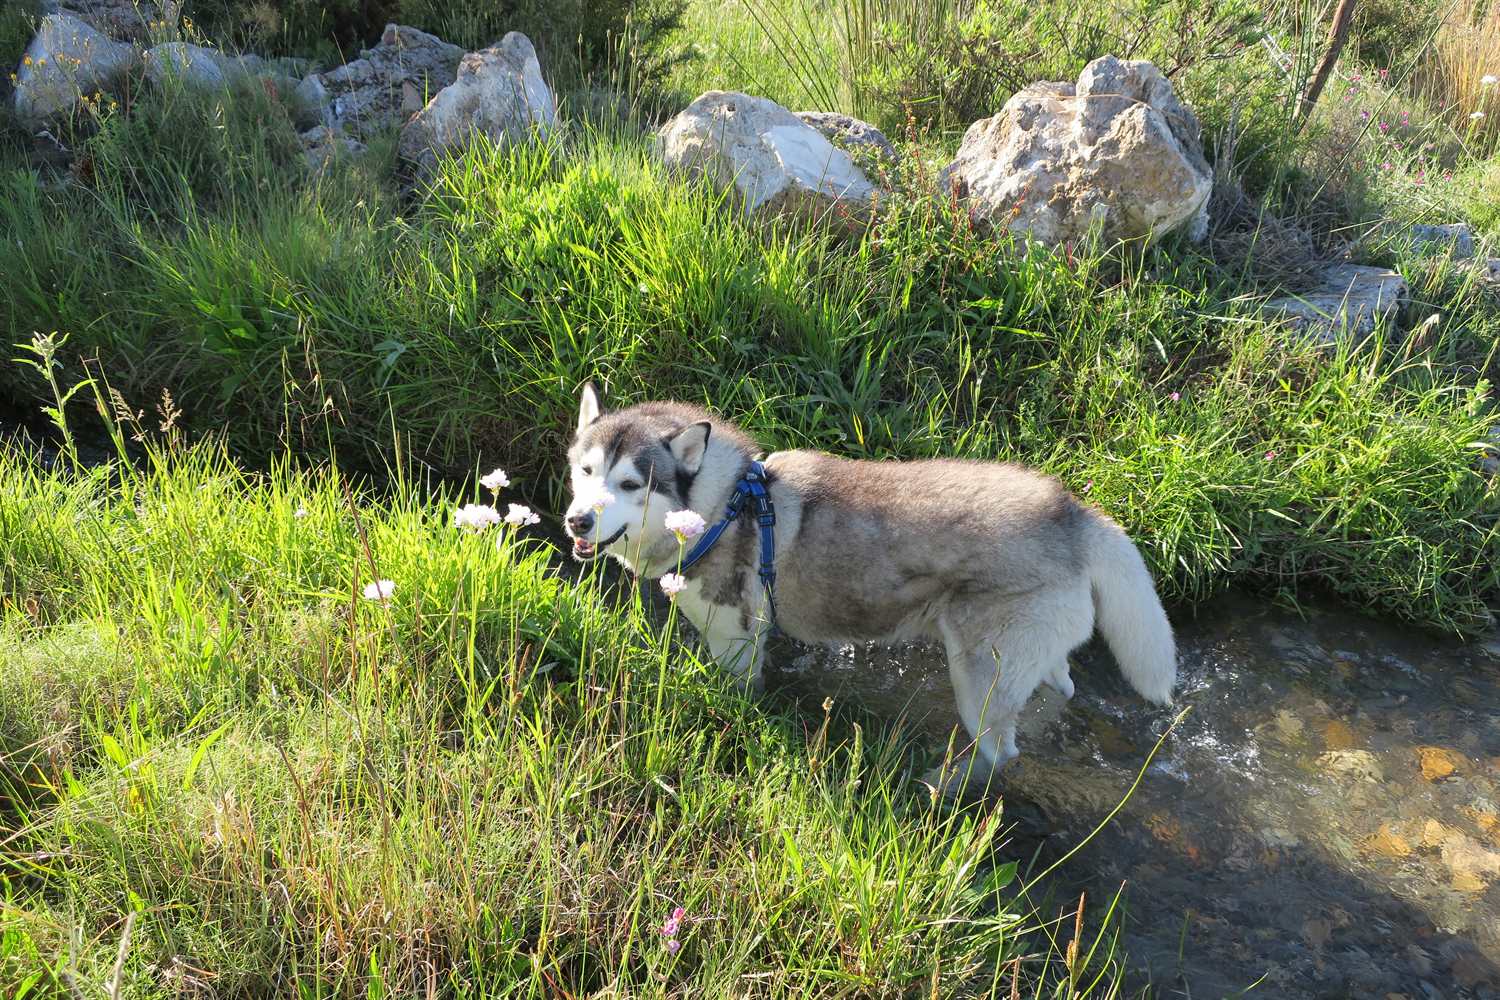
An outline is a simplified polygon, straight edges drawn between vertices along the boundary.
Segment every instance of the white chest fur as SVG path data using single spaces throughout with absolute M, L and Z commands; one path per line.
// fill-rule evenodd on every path
M 764 639 L 769 627 L 757 607 L 752 607 L 748 612 L 739 607 L 715 603 L 705 596 L 701 582 L 690 579 L 688 586 L 675 597 L 680 613 L 685 616 L 702 638 L 710 653 L 719 664 L 737 676 L 755 679 L 759 677 Z

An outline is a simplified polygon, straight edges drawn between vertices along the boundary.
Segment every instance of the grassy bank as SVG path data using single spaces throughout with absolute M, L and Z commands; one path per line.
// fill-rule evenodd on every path
M 1051 996 L 1058 982 L 1113 979 L 1108 934 L 1095 955 L 1093 920 L 1070 973 L 1013 895 L 998 807 L 951 811 L 909 791 L 907 752 L 894 732 L 863 729 L 842 711 L 818 721 L 748 702 L 635 604 L 612 605 L 594 581 L 559 581 L 543 544 L 507 535 L 459 533 L 451 525 L 452 497 L 400 482 L 378 500 L 331 472 L 246 475 L 212 446 L 155 458 L 144 471 L 39 474 L 29 454 L 0 450 L 0 457 L 0 863 L 0 993 L 48 997 L 124 983 L 120 997 L 385 995 L 799 997 L 1011 994 Z M 674 954 L 660 928 L 677 906 L 686 909 Z M 360 596 L 375 578 L 395 582 L 388 604 Z M 124 971 L 111 971 L 128 932 Z
M 1242 304 L 1255 281 L 1180 243 L 1125 258 L 1084 246 L 1059 255 L 985 238 L 940 201 L 910 200 L 857 238 L 740 222 L 715 196 L 664 176 L 638 133 L 577 123 L 568 138 L 549 147 L 499 153 L 479 145 L 444 166 L 428 198 L 398 197 L 389 145 L 316 177 L 299 169 L 285 106 L 257 87 L 223 103 L 143 90 L 129 116 L 110 112 L 87 142 L 88 183 L 58 186 L 36 170 L 5 170 L 0 239 L 18 250 L 0 257 L 0 326 L 19 333 L 65 331 L 63 380 L 104 376 L 132 410 L 151 410 L 169 391 L 191 431 L 221 430 L 241 455 L 337 453 L 376 465 L 403 448 L 452 473 L 503 462 L 528 476 L 539 499 L 557 498 L 560 456 L 579 384 L 595 378 L 614 402 L 669 395 L 709 403 L 742 420 L 771 447 L 815 447 L 866 457 L 949 455 L 1017 459 L 1046 468 L 1120 519 L 1143 544 L 1170 600 L 1195 601 L 1237 581 L 1296 593 L 1310 584 L 1330 587 L 1359 604 L 1448 630 L 1475 630 L 1497 591 L 1496 492 L 1473 468 L 1474 445 L 1495 421 L 1488 390 L 1500 317 L 1489 294 L 1455 266 L 1395 257 L 1416 289 L 1408 321 L 1439 311 L 1443 320 L 1419 341 L 1388 340 L 1336 355 L 1291 343 Z M 0 373 L 0 391 L 38 405 L 50 392 L 34 371 L 16 365 Z

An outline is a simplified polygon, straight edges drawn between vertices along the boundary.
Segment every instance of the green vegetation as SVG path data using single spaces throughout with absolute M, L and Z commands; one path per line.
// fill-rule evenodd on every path
M 513 29 L 530 36 L 553 72 L 578 78 L 619 63 L 623 51 L 637 54 L 637 71 L 654 78 L 675 62 L 666 38 L 680 26 L 688 0 L 486 0 L 482 3 L 453 3 L 446 0 L 254 0 L 189 0 L 181 5 L 183 16 L 211 39 L 263 53 L 310 55 L 336 60 L 341 52 L 347 59 L 378 39 L 385 24 L 393 22 L 417 27 L 471 50 L 488 46 Z
M 139 468 L 44 471 L 22 446 L 0 443 L 0 993 L 49 996 L 107 985 L 131 913 L 122 995 L 437 995 L 1009 996 L 1018 957 L 1021 996 L 1123 995 L 1112 923 L 1086 932 L 1081 960 L 1014 890 L 998 810 L 938 808 L 909 780 L 911 748 L 886 721 L 745 701 L 638 599 L 558 573 L 543 541 L 458 534 L 447 521 L 473 471 L 504 464 L 532 504 L 556 509 L 578 385 L 593 378 L 614 404 L 667 395 L 717 406 L 773 447 L 817 447 L 859 457 L 963 456 L 1020 460 L 1046 469 L 1120 520 L 1140 543 L 1168 599 L 1184 607 L 1234 585 L 1293 600 L 1315 589 L 1431 629 L 1476 634 L 1500 595 L 1500 494 L 1476 469 L 1476 444 L 1494 425 L 1500 309 L 1469 268 L 1386 241 L 1387 226 L 1467 217 L 1487 240 L 1500 239 L 1497 166 L 1430 76 L 1348 65 L 1305 126 L 1293 117 L 1301 77 L 1275 71 L 1248 27 L 1267 28 L 1304 63 L 1321 26 L 1306 12 L 1247 5 L 1208 16 L 1187 0 L 1106 7 L 955 2 L 926 22 L 902 4 L 699 0 L 610 55 L 558 68 L 569 129 L 549 144 L 502 151 L 478 144 L 440 166 L 429 191 L 400 190 L 391 136 L 314 174 L 304 167 L 288 101 L 258 84 L 209 98 L 133 80 L 56 129 L 67 157 L 0 122 L 0 325 L 15 345 L 57 331 L 56 364 L 0 366 L 0 398 L 35 411 L 79 383 L 64 421 L 76 432 L 141 432 L 150 456 Z M 1204 246 L 1026 248 L 976 232 L 934 180 L 960 129 L 1033 77 L 1066 77 L 1106 50 L 1161 59 L 1201 115 L 1221 184 Z M 866 233 L 742 220 L 719 196 L 666 175 L 650 156 L 651 115 L 712 87 L 756 90 L 789 105 L 861 110 L 902 144 L 904 189 Z M 1413 288 L 1411 307 L 1364 345 L 1329 351 L 1296 342 L 1256 316 L 1253 298 L 1290 287 L 1342 251 L 1400 269 Z M 324 58 L 348 41 L 334 25 L 289 29 L 296 11 L 344 7 L 279 3 L 245 7 L 262 21 L 228 25 L 200 6 L 198 30 Z M 511 6 L 476 5 L 471 28 L 426 24 L 466 43 L 510 25 Z M 27 15 L 0 14 L 0 51 L 20 53 Z M 688 910 L 680 953 L 669 953 L 659 927 L 676 905 Z M 390 483 L 345 491 L 351 469 L 381 470 Z M 389 605 L 359 596 L 378 577 L 397 582 Z M 397 5 L 346 5 L 373 24 Z
M 428 198 L 403 202 L 393 191 L 390 149 L 317 178 L 287 167 L 296 157 L 288 112 L 256 87 L 226 106 L 169 94 L 140 94 L 133 115 L 109 117 L 88 141 L 92 184 L 57 190 L 35 172 L 11 171 L 0 213 L 0 234 L 22 251 L 0 259 L 0 324 L 13 331 L 68 331 L 71 380 L 85 375 L 80 359 L 95 358 L 132 408 L 148 408 L 168 390 L 196 429 L 223 428 L 241 455 L 340 452 L 376 465 L 399 444 L 451 471 L 499 462 L 522 471 L 550 498 L 578 385 L 597 378 L 615 401 L 667 394 L 713 404 L 743 420 L 770 445 L 818 447 L 868 457 L 946 454 L 1020 459 L 1049 469 L 1119 518 L 1142 541 L 1170 599 L 1198 600 L 1239 579 L 1294 591 L 1320 581 L 1361 604 L 1448 629 L 1473 630 L 1485 623 L 1484 601 L 1496 592 L 1494 492 L 1472 468 L 1473 448 L 1494 421 L 1484 385 L 1500 320 L 1474 280 L 1412 260 L 1404 264 L 1418 289 L 1414 320 L 1437 308 L 1445 318 L 1428 340 L 1337 354 L 1290 347 L 1235 303 L 1246 284 L 1188 246 L 1170 245 L 1134 259 L 1083 247 L 1067 256 L 996 245 L 937 200 L 906 202 L 857 239 L 736 221 L 714 195 L 675 182 L 652 163 L 642 137 L 580 126 L 565 144 L 503 153 L 477 146 L 443 167 Z M 4 392 L 43 401 L 46 387 L 27 369 L 0 375 Z
M 1006 890 L 1016 870 L 999 849 L 999 809 L 952 810 L 911 793 L 900 735 L 839 713 L 812 720 L 749 702 L 641 608 L 603 599 L 597 580 L 560 581 L 543 543 L 452 528 L 453 495 L 399 479 L 378 499 L 334 472 L 246 474 L 214 446 L 155 454 L 144 470 L 43 475 L 24 452 L 0 453 L 0 594 L 0 820 L 9 832 L 0 855 L 0 992 L 12 997 L 66 995 L 70 984 L 124 984 L 121 997 L 164 997 L 200 987 L 217 996 L 555 995 L 802 996 L 1009 995 L 1014 974 L 1027 997 L 1114 973 L 1113 935 L 1087 930 L 1071 970 L 1038 957 L 1031 926 Z M 677 905 L 687 910 L 674 956 L 660 928 Z M 388 604 L 360 596 L 375 578 L 395 581 Z M 112 970 L 131 913 L 129 954 L 118 978 Z

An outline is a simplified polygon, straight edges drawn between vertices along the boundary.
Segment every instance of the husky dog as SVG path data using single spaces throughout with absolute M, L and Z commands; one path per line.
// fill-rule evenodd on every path
M 1146 699 L 1167 705 L 1176 679 L 1174 637 L 1146 566 L 1132 541 L 1110 517 L 1077 501 L 1058 481 L 1017 465 L 957 460 L 882 462 L 850 460 L 798 449 L 764 457 L 768 491 L 774 507 L 774 592 L 769 599 L 759 574 L 760 536 L 755 516 L 740 516 L 684 575 L 688 581 L 676 599 L 718 662 L 757 688 L 765 637 L 773 624 L 792 638 L 809 643 L 940 641 L 944 646 L 960 715 L 985 764 L 995 769 L 1018 754 L 1014 740 L 1017 715 L 1040 682 L 1073 695 L 1066 657 L 1098 624 L 1126 679 Z M 652 579 L 677 570 L 684 547 L 663 523 L 667 513 L 690 508 L 710 523 L 721 517 L 738 483 L 762 449 L 737 427 L 697 406 L 654 401 L 605 414 L 593 386 L 584 386 L 570 458 L 573 498 L 565 520 L 575 558 L 587 561 L 608 553 L 633 572 Z

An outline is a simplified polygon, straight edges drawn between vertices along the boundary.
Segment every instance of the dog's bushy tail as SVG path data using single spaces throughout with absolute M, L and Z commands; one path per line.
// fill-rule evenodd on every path
M 1114 521 L 1099 513 L 1093 518 L 1089 538 L 1088 574 L 1091 584 L 1097 624 L 1127 681 L 1145 698 L 1161 704 L 1169 704 L 1176 679 L 1176 651 L 1172 631 L 1149 572 L 1136 546 Z

